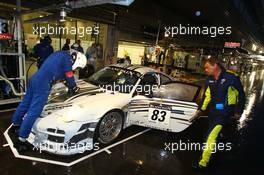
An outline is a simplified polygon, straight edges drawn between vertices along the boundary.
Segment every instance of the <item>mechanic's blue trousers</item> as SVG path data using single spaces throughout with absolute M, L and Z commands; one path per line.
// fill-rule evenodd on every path
M 36 120 L 40 115 L 43 109 L 43 108 L 47 101 L 49 93 L 49 89 L 46 84 L 45 86 L 41 85 L 46 83 L 35 81 L 30 81 L 27 88 L 26 94 L 23 99 L 22 101 L 17 108 L 12 118 L 12 121 L 13 125 L 20 125 L 19 133 L 19 137 L 23 138 L 27 138 L 29 135 L 31 131 L 33 125 Z

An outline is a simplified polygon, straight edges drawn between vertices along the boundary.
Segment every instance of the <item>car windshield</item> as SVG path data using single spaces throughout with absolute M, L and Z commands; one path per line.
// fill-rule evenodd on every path
M 90 77 L 87 81 L 92 84 L 100 87 L 101 88 L 114 91 L 118 91 L 124 93 L 129 93 L 132 89 L 133 87 L 136 83 L 140 76 L 140 73 L 133 71 L 117 67 L 107 67 L 97 72 Z

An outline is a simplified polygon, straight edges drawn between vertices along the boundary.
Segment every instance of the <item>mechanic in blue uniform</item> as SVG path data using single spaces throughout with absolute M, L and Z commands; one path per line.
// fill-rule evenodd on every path
M 42 42 L 36 45 L 33 49 L 33 56 L 39 59 L 38 62 L 37 67 L 38 65 L 38 69 L 40 69 L 40 68 L 43 63 L 49 56 L 49 55 L 53 53 L 54 51 L 53 47 L 51 45 L 52 40 L 51 40 L 50 36 L 46 35 L 48 36 L 45 36 Z
M 73 70 L 77 68 L 84 68 L 87 61 L 85 55 L 79 52 L 74 50 L 68 51 L 58 51 L 50 55 L 40 68 L 32 77 L 28 84 L 27 90 L 25 95 L 22 101 L 17 108 L 12 118 L 13 125 L 11 131 L 19 133 L 19 138 L 15 146 L 19 152 L 25 151 L 29 149 L 29 144 L 26 140 L 30 133 L 33 125 L 35 121 L 40 115 L 48 99 L 52 84 L 54 81 L 61 80 L 65 79 L 67 83 L 68 89 L 68 95 L 72 96 L 78 92 L 79 88 L 77 87 L 75 82 Z
M 205 71 L 209 77 L 206 81 L 205 86 L 205 92 L 202 99 L 198 109 L 192 120 L 199 117 L 203 111 L 207 110 L 207 107 L 209 113 L 208 118 L 208 122 L 209 126 L 206 137 L 206 145 L 208 149 L 204 149 L 202 152 L 201 158 L 198 163 L 193 164 L 193 168 L 197 170 L 202 170 L 206 169 L 211 158 L 213 152 L 215 148 L 212 146 L 216 145 L 218 139 L 221 132 L 223 132 L 223 128 L 226 129 L 233 119 L 238 120 L 243 112 L 245 104 L 245 94 L 239 77 L 235 74 L 231 72 L 224 69 L 217 58 L 212 57 L 205 61 Z

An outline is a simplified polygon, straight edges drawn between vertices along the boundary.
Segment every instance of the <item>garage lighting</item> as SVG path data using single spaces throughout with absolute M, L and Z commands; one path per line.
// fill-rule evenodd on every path
M 252 44 L 252 50 L 255 51 L 256 51 L 257 47 L 255 44 Z
M 264 61 L 264 56 L 262 55 L 250 55 L 250 57 L 253 63 L 253 59 L 256 59 L 260 61 Z
M 136 160 L 136 164 L 141 166 L 142 165 L 145 163 L 141 160 Z
M 135 1 L 133 0 L 117 0 L 117 2 L 113 2 L 110 4 L 116 4 L 121 5 L 128 6 Z
M 72 10 L 72 8 L 68 0 L 67 0 L 63 6 L 62 7 L 60 13 L 60 18 L 61 16 L 60 22 L 62 22 L 66 21 L 65 18 L 67 15 L 68 12 L 69 14 Z
M 201 10 L 200 12 L 199 10 L 195 12 L 195 16 L 201 16 Z
M 60 22 L 62 22 L 66 21 L 65 18 L 67 15 L 67 14 L 64 8 L 62 8 L 62 10 L 60 12 L 60 18 L 61 16 Z

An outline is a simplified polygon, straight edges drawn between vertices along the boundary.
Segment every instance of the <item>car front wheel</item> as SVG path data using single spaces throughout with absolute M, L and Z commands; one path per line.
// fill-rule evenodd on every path
M 121 113 L 116 111 L 112 111 L 103 116 L 97 127 L 97 133 L 98 141 L 99 141 L 104 144 L 107 144 L 111 142 L 118 137 L 119 133 L 121 132 L 123 123 L 123 118 Z

